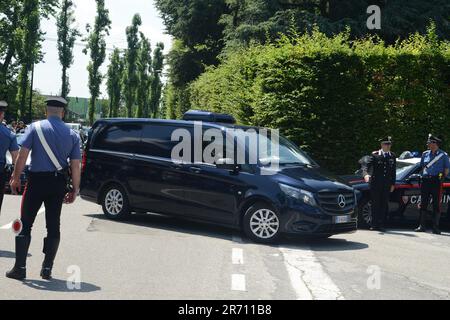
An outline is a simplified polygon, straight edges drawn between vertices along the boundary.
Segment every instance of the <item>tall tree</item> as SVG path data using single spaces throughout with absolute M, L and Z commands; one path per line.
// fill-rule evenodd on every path
M 74 4 L 72 0 L 62 0 L 61 7 L 57 20 L 58 46 L 59 58 L 62 68 L 62 77 L 61 96 L 67 99 L 70 89 L 69 78 L 67 74 L 67 71 L 73 63 L 73 49 L 76 39 L 81 35 L 79 31 L 71 25 L 75 22 L 74 11 Z
M 150 77 L 150 73 L 152 69 L 151 46 L 149 40 L 141 32 L 141 38 L 137 61 L 138 84 L 136 97 L 137 105 L 136 116 L 137 118 L 148 117 L 149 95 Z
M 89 75 L 89 82 L 88 84 L 91 96 L 89 108 L 89 120 L 90 124 L 93 124 L 95 111 L 96 101 L 100 93 L 100 88 L 103 78 L 103 76 L 100 71 L 100 66 L 104 63 L 106 56 L 106 43 L 105 38 L 109 33 L 111 26 L 111 22 L 109 16 L 109 11 L 105 6 L 105 0 L 96 0 L 97 6 L 97 14 L 93 29 L 89 24 L 85 27 L 89 34 L 87 40 L 87 46 L 84 50 L 85 55 L 89 51 L 91 60 L 87 68 Z
M 156 118 L 159 114 L 159 108 L 161 99 L 162 89 L 162 84 L 161 77 L 164 65 L 164 56 L 163 52 L 164 48 L 164 44 L 160 41 L 156 46 L 153 56 L 153 60 L 151 84 L 150 100 L 149 109 L 151 117 Z
M 123 62 L 119 48 L 115 48 L 113 52 L 110 57 L 110 64 L 108 68 L 107 75 L 107 87 L 109 98 L 109 118 L 118 117 L 118 113 L 121 99 L 122 89 L 122 80 L 124 67 Z
M 39 0 L 24 0 L 22 15 L 23 21 L 23 27 L 22 31 L 24 35 L 22 39 L 20 50 L 21 54 L 20 55 L 21 67 L 19 75 L 19 88 L 18 92 L 19 112 L 20 117 L 25 120 L 27 112 L 27 96 L 29 84 L 29 75 L 34 63 L 40 60 L 40 41 L 42 35 L 40 29 L 40 11 Z
M 223 33 L 224 27 L 219 22 L 223 14 L 228 12 L 228 8 L 225 0 L 192 0 L 188 1 L 176 0 L 155 0 L 156 6 L 160 12 L 168 33 L 175 38 L 174 46 L 168 56 L 169 72 L 169 87 L 167 90 L 174 99 L 165 99 L 167 103 L 167 110 L 179 110 L 175 113 L 179 116 L 182 112 L 190 107 L 188 101 L 181 101 L 187 96 L 188 84 L 199 76 L 204 71 L 206 66 L 217 65 L 219 62 L 218 56 L 221 52 L 223 48 Z M 173 103 L 178 105 L 169 105 Z
M 127 39 L 128 46 L 126 52 L 126 68 L 124 80 L 125 90 L 125 101 L 127 112 L 127 117 L 132 117 L 132 109 L 135 103 L 136 97 L 136 91 L 138 83 L 137 67 L 136 64 L 138 55 L 139 47 L 139 27 L 142 23 L 141 17 L 139 14 L 135 14 L 132 20 L 132 26 L 127 27 L 126 31 Z

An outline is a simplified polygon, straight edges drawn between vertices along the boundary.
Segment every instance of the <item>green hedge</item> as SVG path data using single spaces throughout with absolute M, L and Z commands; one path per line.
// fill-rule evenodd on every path
M 408 39 L 393 46 L 387 46 L 376 37 L 350 42 L 346 33 L 330 38 L 316 30 L 311 34 L 282 39 L 279 43 L 262 46 L 258 45 L 231 54 L 219 67 L 209 69 L 192 84 L 190 90 L 190 104 L 195 108 L 232 113 L 240 123 L 281 129 L 282 133 L 306 150 L 320 163 L 336 173 L 347 173 L 354 170 L 360 157 L 378 148 L 378 139 L 391 134 L 395 141 L 394 151 L 424 150 L 427 133 L 442 134 L 446 139 L 444 148 L 450 151 L 450 43 L 438 41 L 432 26 L 427 35 L 414 34 Z

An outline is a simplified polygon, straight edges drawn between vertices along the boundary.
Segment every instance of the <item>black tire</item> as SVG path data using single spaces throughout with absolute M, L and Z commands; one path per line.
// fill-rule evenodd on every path
M 267 244 L 276 242 L 279 238 L 281 234 L 281 222 L 279 214 L 273 207 L 262 202 L 254 203 L 250 208 L 248 208 L 243 218 L 243 229 L 246 235 L 254 242 Z M 260 224 L 259 227 L 251 223 L 256 223 Z M 267 216 L 266 220 L 262 217 Z M 262 218 L 258 221 L 259 217 Z
M 104 191 L 102 198 L 102 208 L 104 213 L 108 219 L 115 220 L 124 220 L 130 216 L 131 211 L 127 194 L 121 186 L 116 184 L 109 185 Z M 117 196 L 117 201 L 113 200 L 114 196 Z
M 365 198 L 358 207 L 358 227 L 361 229 L 368 229 L 370 228 L 372 224 L 373 218 L 372 208 L 370 199 Z

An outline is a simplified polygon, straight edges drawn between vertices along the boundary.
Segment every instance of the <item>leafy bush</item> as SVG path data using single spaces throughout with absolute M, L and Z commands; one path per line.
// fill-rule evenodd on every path
M 218 67 L 209 69 L 192 84 L 190 90 L 191 107 L 233 114 L 240 123 L 281 129 L 282 133 L 299 145 L 326 167 L 338 173 L 347 173 L 354 170 L 360 157 L 378 148 L 378 139 L 387 135 L 393 135 L 395 143 L 394 148 L 399 153 L 405 150 L 424 150 L 427 133 L 442 134 L 446 138 L 444 149 L 450 149 L 450 43 L 438 40 L 433 25 L 426 35 L 415 34 L 403 41 L 389 47 L 376 37 L 350 42 L 348 31 L 330 38 L 316 30 L 310 34 L 285 37 L 275 44 L 253 46 L 233 52 Z

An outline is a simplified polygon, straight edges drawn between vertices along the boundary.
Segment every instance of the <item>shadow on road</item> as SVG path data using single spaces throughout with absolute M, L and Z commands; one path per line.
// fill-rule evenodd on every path
M 344 239 L 335 239 L 331 238 L 325 239 L 303 238 L 287 238 L 289 239 L 284 239 L 279 242 L 279 246 L 293 249 L 297 248 L 302 249 L 310 249 L 314 251 L 344 251 L 361 250 L 366 249 L 369 247 L 367 244 L 359 242 L 351 241 Z
M 211 237 L 231 241 L 233 233 L 233 231 L 242 236 L 242 244 L 255 245 L 255 243 L 245 237 L 241 231 L 217 225 L 169 216 L 150 214 L 134 214 L 124 221 L 112 221 L 108 219 L 102 214 L 89 214 L 85 216 L 98 220 L 91 223 L 88 230 L 92 232 L 100 231 L 101 232 L 124 233 L 141 233 L 144 231 L 127 228 L 127 226 L 134 226 L 170 231 L 192 235 Z M 320 240 L 312 238 L 293 237 L 295 238 L 282 238 L 279 242 L 274 245 L 266 245 L 275 247 L 282 246 L 288 246 L 292 248 L 304 249 L 309 248 L 320 251 L 331 251 L 360 250 L 368 248 L 367 244 L 341 239 L 332 239 L 334 238 Z
M 0 258 L 7 258 L 14 259 L 15 257 L 15 252 L 5 251 L 0 250 Z M 29 254 L 28 253 L 27 257 L 31 257 L 33 255 Z
M 23 284 L 33 289 L 44 291 L 64 292 L 83 293 L 92 292 L 101 290 L 101 288 L 95 285 L 87 283 L 81 282 L 79 290 L 75 289 L 70 289 L 68 286 L 67 281 L 63 280 L 55 279 L 50 280 L 52 281 L 34 280 L 27 280 L 23 282 Z
M 89 214 L 84 216 L 86 216 L 97 220 L 100 223 L 92 222 L 88 230 L 88 231 L 95 232 L 95 231 L 116 233 L 141 233 L 141 231 L 130 228 L 126 228 L 131 226 L 142 227 L 153 229 L 163 230 L 192 235 L 204 236 L 227 240 L 231 239 L 233 229 L 200 221 L 196 221 L 169 216 L 154 214 L 132 214 L 127 220 L 121 221 L 113 221 L 106 218 L 104 214 Z

